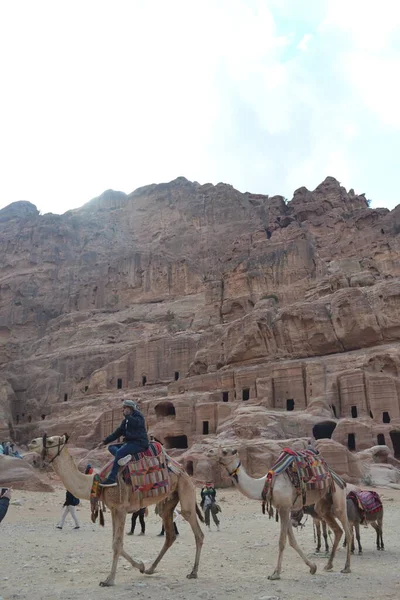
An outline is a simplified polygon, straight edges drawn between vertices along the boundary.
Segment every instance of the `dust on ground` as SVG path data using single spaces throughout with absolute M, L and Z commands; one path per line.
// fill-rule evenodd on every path
M 20 500 L 21 506 L 12 505 L 0 526 L 0 597 L 5 600 L 131 600 L 135 598 L 149 600 L 181 600 L 185 599 L 214 600 L 256 599 L 307 600 L 314 598 L 321 600 L 363 600 L 368 597 L 394 600 L 400 598 L 400 580 L 398 568 L 400 552 L 400 521 L 398 517 L 400 492 L 388 489 L 378 490 L 384 500 L 384 553 L 376 550 L 375 533 L 371 527 L 360 529 L 364 554 L 352 557 L 352 574 L 347 575 L 340 573 L 345 561 L 345 550 L 341 548 L 334 562 L 334 572 L 323 572 L 327 557 L 314 556 L 318 569 L 313 577 L 297 554 L 288 546 L 285 552 L 281 581 L 270 581 L 266 578 L 273 572 L 276 563 L 279 524 L 263 515 L 259 503 L 247 499 L 234 489 L 219 490 L 218 496 L 222 509 L 220 533 L 212 526 L 211 534 L 206 529 L 198 580 L 187 580 L 186 575 L 191 571 L 195 550 L 194 539 L 189 525 L 181 519 L 177 522 L 180 533 L 177 541 L 164 557 L 154 575 L 146 576 L 133 569 L 123 558 L 119 560 L 115 588 L 101 588 L 98 583 L 108 575 L 111 565 L 111 518 L 107 511 L 105 528 L 91 524 L 89 502 L 83 500 L 77 511 L 82 528 L 75 530 L 69 516 L 62 531 L 55 528 L 62 511 L 65 494 L 63 487 L 52 493 L 13 491 L 13 500 Z M 135 558 L 149 564 L 155 558 L 163 543 L 158 536 L 162 524 L 150 506 L 145 537 L 139 537 L 140 526 L 138 521 L 134 537 L 125 535 L 125 549 Z M 297 533 L 297 539 L 305 552 L 312 556 L 315 548 L 312 523 L 309 518 L 305 528 Z M 124 530 L 129 530 L 129 516 Z

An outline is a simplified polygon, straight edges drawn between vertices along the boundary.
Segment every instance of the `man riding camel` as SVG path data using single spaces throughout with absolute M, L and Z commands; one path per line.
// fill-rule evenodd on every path
M 147 434 L 145 420 L 136 403 L 131 400 L 124 400 L 123 405 L 123 412 L 124 418 L 118 428 L 111 434 L 98 444 L 97 448 L 103 447 L 107 444 L 123 436 L 124 443 L 110 445 L 108 449 L 115 457 L 114 463 L 110 474 L 106 480 L 100 481 L 101 487 L 111 487 L 117 485 L 116 479 L 119 466 L 125 466 L 131 459 L 133 454 L 145 451 L 149 446 L 149 440 Z

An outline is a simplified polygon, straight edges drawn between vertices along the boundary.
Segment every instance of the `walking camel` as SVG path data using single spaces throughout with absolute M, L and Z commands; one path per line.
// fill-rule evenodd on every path
M 202 517 L 196 502 L 196 490 L 189 476 L 183 471 L 177 475 L 170 472 L 170 493 L 152 498 L 146 498 L 141 501 L 143 506 L 162 503 L 162 517 L 166 535 L 163 547 L 154 562 L 146 570 L 142 561 L 135 561 L 124 549 L 123 544 L 126 515 L 141 508 L 138 494 L 134 494 L 132 487 L 125 484 L 121 478 L 117 487 L 103 488 L 102 500 L 111 511 L 113 536 L 112 540 L 113 556 L 111 571 L 107 578 L 100 582 L 101 586 L 114 586 L 118 560 L 120 555 L 142 573 L 153 574 L 161 559 L 174 542 L 176 538 L 173 526 L 173 510 L 180 501 L 182 515 L 189 523 L 194 533 L 196 545 L 195 561 L 191 573 L 186 576 L 190 579 L 197 578 L 200 557 L 204 536 L 196 516 Z M 67 489 L 75 496 L 81 499 L 90 500 L 94 475 L 84 475 L 78 469 L 67 448 L 68 435 L 37 438 L 29 444 L 29 450 L 41 453 L 44 459 L 49 461 Z
M 298 545 L 294 535 L 289 512 L 293 509 L 302 507 L 302 499 L 291 482 L 285 471 L 276 475 L 272 491 L 271 504 L 277 509 L 280 519 L 280 526 L 279 549 L 277 565 L 273 573 L 268 578 L 272 580 L 280 579 L 283 555 L 287 537 L 290 544 L 308 566 L 312 575 L 317 571 L 316 564 L 310 561 Z M 347 542 L 347 552 L 345 566 L 341 573 L 350 573 L 350 548 L 351 534 L 346 511 L 346 490 L 335 485 L 335 489 L 307 490 L 307 504 L 315 504 L 315 508 L 318 515 L 325 520 L 334 533 L 334 542 L 328 562 L 324 569 L 328 571 L 333 568 L 333 560 L 343 532 L 335 518 L 339 519 L 344 529 Z M 224 466 L 239 491 L 249 498 L 261 501 L 263 491 L 267 476 L 255 479 L 249 476 L 241 463 L 236 449 L 219 449 L 216 456 L 220 464 Z M 209 456 L 215 456 L 215 452 L 211 449 Z

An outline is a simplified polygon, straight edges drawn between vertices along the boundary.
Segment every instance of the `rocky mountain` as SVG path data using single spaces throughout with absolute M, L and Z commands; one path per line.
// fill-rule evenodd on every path
M 202 450 L 223 440 L 243 448 L 250 473 L 259 473 L 266 444 L 274 442 L 277 452 L 285 440 L 309 437 L 317 423 L 316 437 L 331 438 L 342 471 L 352 477 L 352 452 L 384 444 L 394 456 L 400 457 L 400 260 L 400 206 L 393 210 L 369 208 L 365 195 L 346 190 L 330 176 L 313 191 L 301 187 L 290 199 L 239 192 L 227 184 L 201 185 L 181 177 L 169 183 L 141 188 L 129 195 L 109 190 L 80 208 L 61 215 L 40 213 L 30 202 L 16 202 L 0 211 L 0 437 L 23 443 L 46 430 L 54 434 L 69 430 L 76 445 L 88 448 L 120 420 L 120 401 L 126 397 L 139 398 L 151 432 L 179 455 L 194 476 L 221 478 Z

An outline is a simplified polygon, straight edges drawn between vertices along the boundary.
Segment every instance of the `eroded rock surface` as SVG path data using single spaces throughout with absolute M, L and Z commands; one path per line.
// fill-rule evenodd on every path
M 53 434 L 70 433 L 72 444 L 87 450 L 121 420 L 120 401 L 125 397 L 139 398 L 151 431 L 173 453 L 187 462 L 187 469 L 202 478 L 212 468 L 205 457 L 206 449 L 225 440 L 243 447 L 250 472 L 259 473 L 286 440 L 303 445 L 317 423 L 332 420 L 336 426 L 326 447 L 337 470 L 354 482 L 360 476 L 350 457 L 377 445 L 386 445 L 393 460 L 400 457 L 400 345 L 399 210 L 371 209 L 364 196 L 346 190 L 330 176 L 313 191 L 297 189 L 292 200 L 239 192 L 227 184 L 201 185 L 181 177 L 170 183 L 143 187 L 128 195 L 110 190 L 81 207 L 61 215 L 41 214 L 28 202 L 14 203 L 0 212 L 0 437 L 24 443 L 46 431 Z

